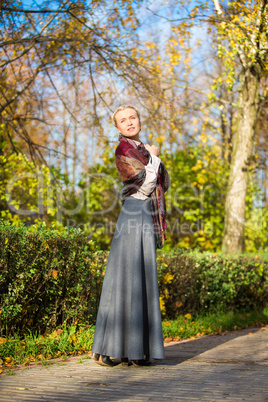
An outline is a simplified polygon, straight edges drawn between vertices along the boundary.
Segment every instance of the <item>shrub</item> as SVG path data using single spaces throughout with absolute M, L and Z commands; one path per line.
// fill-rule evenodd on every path
M 267 258 L 256 256 L 247 255 L 225 256 L 218 254 L 204 253 L 200 254 L 187 251 L 180 250 L 170 253 L 164 254 L 158 258 L 159 280 L 160 292 L 164 315 L 172 319 L 180 314 L 191 313 L 193 314 L 219 311 L 248 311 L 265 307 L 268 301 L 268 263 Z
M 22 225 L 16 227 L 1 222 L 0 229 L 0 334 L 26 333 L 28 329 L 44 332 L 48 329 L 65 324 L 69 325 L 76 323 L 90 323 L 95 320 L 102 283 L 103 271 L 106 261 L 106 254 L 93 251 L 90 242 L 87 237 L 77 230 L 72 230 L 60 233 L 54 230 L 48 230 L 42 228 L 31 231 Z

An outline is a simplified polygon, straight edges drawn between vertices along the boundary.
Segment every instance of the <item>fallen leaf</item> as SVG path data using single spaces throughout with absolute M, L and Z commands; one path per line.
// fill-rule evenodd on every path
M 167 338 L 165 338 L 165 342 L 171 342 L 173 338 L 169 337 Z

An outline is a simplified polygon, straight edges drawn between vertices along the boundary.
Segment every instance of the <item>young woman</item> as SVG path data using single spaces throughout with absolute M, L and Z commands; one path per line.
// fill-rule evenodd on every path
M 115 152 L 116 167 L 123 182 L 122 201 L 123 206 L 118 219 L 114 236 L 111 247 L 105 274 L 98 312 L 92 352 L 97 363 L 113 367 L 114 363 L 110 356 L 121 359 L 122 363 L 127 364 L 131 362 L 137 366 L 146 366 L 151 364 L 150 358 L 159 359 L 164 359 L 164 351 L 156 263 L 156 247 L 162 248 L 166 231 L 164 191 L 167 191 L 169 179 L 165 167 L 159 158 L 159 149 L 153 145 L 143 145 L 139 138 L 141 126 L 139 111 L 134 107 L 127 105 L 118 108 L 113 115 L 113 121 L 119 133 L 119 144 Z

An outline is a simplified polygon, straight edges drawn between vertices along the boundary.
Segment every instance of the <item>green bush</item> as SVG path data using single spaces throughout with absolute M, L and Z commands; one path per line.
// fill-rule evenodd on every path
M 164 316 L 174 319 L 180 314 L 204 314 L 208 312 L 223 311 L 248 311 L 257 310 L 267 306 L 268 300 L 268 261 L 267 257 L 247 255 L 223 256 L 219 254 L 203 253 L 199 254 L 183 250 L 165 254 L 158 258 L 159 280 L 160 285 L 161 305 Z
M 0 227 L 0 334 L 26 333 L 28 329 L 42 333 L 65 323 L 69 325 L 76 323 L 91 323 L 95 320 L 102 283 L 103 272 L 106 262 L 106 254 L 92 251 L 92 247 L 88 238 L 79 231 L 73 230 L 60 233 L 54 230 L 48 230 L 42 228 L 31 231 L 22 225 L 17 227 L 1 222 Z
M 91 242 L 81 231 L 73 230 L 60 232 L 42 227 L 13 226 L 0 221 L 0 335 L 9 336 L 13 334 L 23 335 L 29 332 L 44 333 L 65 325 L 88 325 L 95 322 L 108 252 L 96 251 Z M 166 253 L 160 252 L 157 256 L 160 294 L 160 303 L 163 316 L 173 319 L 182 314 L 204 314 L 217 311 L 246 311 L 257 310 L 267 306 L 268 296 L 268 259 L 252 256 L 245 256 L 224 257 L 220 255 L 206 253 L 200 254 L 179 250 Z

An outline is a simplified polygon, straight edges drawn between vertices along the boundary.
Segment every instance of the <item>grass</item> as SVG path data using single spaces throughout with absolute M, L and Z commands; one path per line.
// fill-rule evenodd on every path
M 268 324 L 268 309 L 265 309 L 258 312 L 255 311 L 242 313 L 241 312 L 233 313 L 235 312 L 224 313 L 220 312 L 207 314 L 206 316 L 192 317 L 189 313 L 184 316 L 179 316 L 175 321 L 163 321 L 163 335 L 166 340 L 174 340 L 187 339 L 195 337 L 200 337 L 205 335 L 225 333 L 224 332 L 253 327 L 260 327 Z
M 39 335 L 30 333 L 22 339 L 17 336 L 10 338 L 0 338 L 0 373 L 1 371 L 1 361 L 2 363 L 2 367 L 13 367 L 19 364 L 28 365 L 32 362 L 41 362 L 42 364 L 47 360 L 55 358 L 59 358 L 64 361 L 68 356 L 84 354 L 90 352 L 93 343 L 94 327 L 82 327 L 72 326 L 74 327 L 54 330 L 52 333 L 44 335 Z
M 69 356 L 89 353 L 92 347 L 94 331 L 94 326 L 86 327 L 73 326 L 68 328 L 54 330 L 51 334 L 39 335 L 30 333 L 22 339 L 17 336 L 10 338 L 0 338 L 0 374 L 5 369 L 6 375 L 19 364 L 26 366 L 33 362 L 39 362 L 46 365 L 47 360 L 58 358 L 63 361 Z M 258 312 L 238 313 L 212 313 L 205 316 L 192 317 L 189 313 L 184 316 L 179 316 L 175 321 L 163 321 L 163 334 L 166 341 L 186 339 L 212 334 L 219 334 L 228 331 L 253 327 L 260 327 L 268 324 L 268 310 L 265 309 Z

